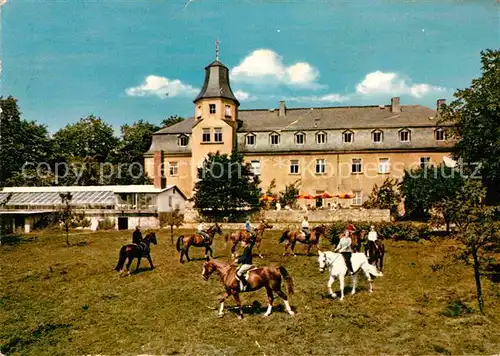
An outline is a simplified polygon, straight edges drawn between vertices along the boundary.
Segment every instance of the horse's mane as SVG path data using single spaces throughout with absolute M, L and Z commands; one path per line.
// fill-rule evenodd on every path
M 234 274 L 236 266 L 233 265 L 233 264 L 215 260 L 211 259 L 210 261 L 215 267 L 223 282 L 226 286 L 230 285 L 234 278 Z

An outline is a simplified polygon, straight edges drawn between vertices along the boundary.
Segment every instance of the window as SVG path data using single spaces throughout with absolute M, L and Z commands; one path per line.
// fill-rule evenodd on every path
M 362 160 L 360 159 L 352 159 L 352 164 L 351 173 L 362 173 Z
M 401 143 L 402 142 L 410 142 L 410 131 L 408 130 L 401 130 L 399 133 Z
M 389 159 L 387 158 L 379 158 L 378 171 L 378 173 L 383 173 L 381 174 L 389 173 Z
M 231 113 L 231 106 L 227 105 L 225 107 L 225 115 L 226 117 L 230 117 L 232 116 Z
M 305 140 L 305 134 L 301 133 L 297 133 L 295 136 L 295 140 L 296 144 L 300 145 L 304 144 Z
M 222 129 L 220 128 L 215 128 L 214 131 L 214 142 L 222 142 L 223 140 L 222 133 Z
M 280 138 L 279 134 L 275 133 L 274 133 L 270 135 L 271 145 L 278 145 L 279 143 L 279 138 Z
M 383 132 L 381 131 L 373 131 L 372 134 L 372 141 L 375 143 L 379 143 L 383 141 Z
M 251 161 L 251 170 L 254 175 L 260 175 L 260 161 L 256 160 L 252 160 L 254 161 Z
M 184 147 L 188 145 L 188 137 L 183 135 L 179 137 L 179 146 L 183 146 Z
M 423 169 L 429 166 L 430 164 L 430 157 L 420 157 L 420 167 Z
M 326 133 L 322 132 L 318 133 L 317 132 L 316 139 L 316 143 L 318 144 L 322 144 L 326 143 Z
M 316 174 L 325 174 L 326 170 L 325 160 L 323 159 L 317 159 L 316 162 Z
M 290 174 L 299 174 L 299 160 L 291 160 L 290 163 Z
M 201 106 L 198 106 L 197 109 L 197 119 L 200 119 L 201 117 Z
M 178 162 L 169 162 L 169 176 L 178 176 Z
M 435 130 L 435 139 L 438 141 L 444 141 L 446 137 L 445 132 L 445 130 L 441 128 L 439 128 Z
M 209 110 L 210 114 L 215 114 L 216 112 L 216 105 L 214 104 L 209 104 Z
M 170 197 L 169 195 L 168 203 L 169 207 L 172 207 L 172 200 L 173 200 L 171 195 Z
M 210 142 L 210 130 L 209 128 L 205 128 L 204 130 L 203 128 L 202 138 L 202 142 Z
M 352 143 L 353 141 L 353 133 L 351 131 L 347 131 L 343 133 L 343 142 L 346 143 Z
M 249 145 L 255 145 L 255 136 L 256 135 L 250 134 L 246 136 L 246 144 Z
M 363 200 L 362 191 L 353 191 L 353 196 L 354 194 L 352 201 L 352 205 L 362 205 Z

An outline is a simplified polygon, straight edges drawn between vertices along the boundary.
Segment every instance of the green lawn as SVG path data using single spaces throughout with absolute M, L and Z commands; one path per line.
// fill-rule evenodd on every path
M 113 355 L 162 354 L 203 355 L 383 354 L 494 354 L 500 352 L 500 288 L 487 278 L 483 278 L 487 316 L 476 313 L 475 290 L 471 268 L 454 262 L 451 255 L 454 249 L 452 242 L 439 241 L 416 243 L 386 241 L 387 248 L 385 275 L 374 282 L 374 294 L 368 294 L 366 281 L 360 276 L 357 295 L 347 294 L 343 303 L 327 297 L 327 275 L 318 273 L 317 256 L 281 257 L 282 246 L 278 245 L 279 232 L 266 232 L 263 248 L 265 260 L 255 259 L 259 265 L 283 264 L 294 278 L 296 292 L 289 300 L 298 314 L 293 318 L 284 312 L 280 299 L 276 299 L 274 313 L 268 318 L 261 317 L 265 311 L 265 290 L 243 294 L 243 304 L 255 306 L 246 308 L 245 318 L 239 321 L 230 310 L 223 319 L 217 318 L 218 297 L 223 291 L 216 275 L 206 282 L 201 279 L 201 260 L 181 265 L 168 233 L 161 230 L 157 235 L 160 243 L 151 251 L 156 268 L 152 272 L 144 259 L 141 273 L 120 279 L 114 270 L 120 246 L 131 240 L 131 233 L 114 232 L 76 233 L 71 236 L 72 247 L 65 248 L 63 234 L 50 232 L 33 233 L 12 244 L 0 247 L 0 349 L 4 354 L 41 355 L 76 355 L 99 354 Z M 229 245 L 226 249 L 221 238 L 215 244 L 216 257 L 229 260 Z M 202 258 L 202 249 L 192 248 L 191 257 Z M 455 303 L 450 313 L 458 316 L 445 316 L 448 303 Z M 234 306 L 234 300 L 228 300 L 227 307 Z M 350 288 L 350 279 L 346 279 L 346 286 Z M 325 240 L 324 248 L 331 248 Z

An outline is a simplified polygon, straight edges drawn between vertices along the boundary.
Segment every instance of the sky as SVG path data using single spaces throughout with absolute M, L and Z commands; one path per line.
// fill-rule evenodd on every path
M 141 119 L 157 124 L 171 115 L 190 117 L 194 112 L 193 100 L 203 84 L 205 66 L 215 59 L 215 40 L 220 39 L 220 59 L 230 70 L 231 85 L 241 104 L 240 109 L 275 108 L 285 99 L 287 107 L 310 107 L 389 104 L 392 96 L 401 96 L 401 104 L 419 104 L 434 108 L 439 97 L 451 100 L 456 89 L 468 87 L 472 79 L 480 76 L 480 51 L 487 48 L 500 48 L 500 2 L 496 0 L 451 0 L 413 1 L 391 0 L 295 0 L 291 1 L 237 0 L 155 0 L 76 1 L 9 0 L 1 7 L 1 95 L 18 98 L 23 118 L 44 124 L 53 132 L 90 114 L 99 116 L 118 130 L 121 125 L 130 124 Z

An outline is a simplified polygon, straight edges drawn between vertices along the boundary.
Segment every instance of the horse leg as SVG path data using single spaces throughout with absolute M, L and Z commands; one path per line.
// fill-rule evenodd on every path
M 126 276 L 130 275 L 130 267 L 132 263 L 133 258 L 131 257 L 129 257 L 128 260 L 126 267 L 127 272 Z
M 296 242 L 297 241 L 293 241 L 291 244 L 291 248 L 292 256 L 296 257 L 296 255 L 294 251 L 295 246 Z
M 266 317 L 270 315 L 272 311 L 273 299 L 273 292 L 270 286 L 268 285 L 266 285 L 267 299 L 268 305 L 266 313 L 265 312 L 264 317 Z
M 184 253 L 184 249 L 181 249 L 180 254 L 180 262 L 181 264 L 185 261 L 183 261 Z
M 275 290 L 279 297 L 282 298 L 285 304 L 285 307 L 288 313 L 292 316 L 296 315 L 295 314 L 291 308 L 289 303 L 287 295 L 281 290 L 281 285 L 278 290 Z
M 213 250 L 211 246 L 209 246 L 210 257 L 211 256 L 213 259 Z
M 189 262 L 191 261 L 188 253 L 189 253 L 189 246 L 185 249 L 184 254 L 186 257 L 188 262 Z
M 208 260 L 209 246 L 205 246 L 205 259 Z
M 258 241 L 256 244 L 256 246 L 259 258 L 263 259 L 263 257 L 261 253 L 260 247 L 261 245 L 261 241 Z
M 138 260 L 135 272 L 137 273 L 139 270 L 139 268 L 141 260 L 141 255 L 140 257 L 139 255 Z
M 329 292 L 333 299 L 337 297 L 336 293 L 333 292 L 332 287 L 333 284 L 335 280 L 335 277 L 331 275 L 330 276 L 329 280 L 327 284 Z
M 148 254 L 147 258 L 150 264 L 151 270 L 155 269 L 154 268 L 154 267 L 150 254 Z
M 381 251 L 379 260 L 380 266 L 380 275 L 382 275 L 383 269 L 384 252 L 385 251 Z
M 232 246 L 231 249 L 231 255 L 234 260 L 236 258 L 236 254 L 235 254 L 238 242 L 239 241 L 234 241 Z
M 218 312 L 219 317 L 222 317 L 224 314 L 223 310 L 224 308 L 224 302 L 230 294 L 228 291 L 226 291 L 220 300 L 220 304 L 219 313 Z
M 233 296 L 238 307 L 238 319 L 242 319 L 243 317 L 243 311 L 240 298 L 238 293 L 237 292 L 233 294 Z
M 340 301 L 343 301 L 344 297 L 344 280 L 345 276 L 344 275 L 340 275 L 339 278 L 340 284 L 340 288 L 341 296 Z
M 351 295 L 354 295 L 356 290 L 356 287 L 357 277 L 355 273 L 352 277 L 352 288 Z

